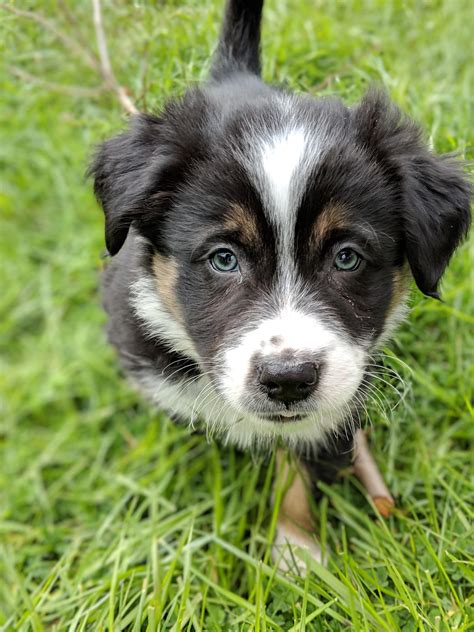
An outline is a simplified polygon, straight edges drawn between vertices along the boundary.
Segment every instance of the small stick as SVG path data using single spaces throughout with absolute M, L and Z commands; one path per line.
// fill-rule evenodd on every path
M 380 514 L 384 517 L 389 516 L 395 503 L 384 481 L 376 463 L 370 452 L 366 436 L 360 428 L 356 433 L 355 438 L 355 452 L 356 456 L 353 465 L 353 471 L 367 490 Z
M 40 85 L 46 89 L 57 91 L 79 96 L 95 96 L 106 90 L 114 92 L 124 110 L 129 114 L 137 114 L 138 110 L 123 88 L 118 82 L 113 72 L 108 53 L 102 18 L 100 0 L 92 0 L 93 15 L 99 58 L 93 53 L 85 43 L 80 33 L 79 42 L 65 33 L 53 22 L 40 13 L 21 9 L 0 2 L 0 8 L 10 12 L 18 17 L 28 19 L 33 21 L 57 38 L 62 44 L 91 68 L 100 74 L 104 83 L 104 87 L 90 88 L 75 86 L 64 86 L 43 80 L 28 73 L 20 68 L 14 66 L 9 69 L 11 73 L 23 80 Z M 66 16 L 70 22 L 75 23 L 75 17 L 66 8 Z
M 105 33 L 103 27 L 100 0 L 92 0 L 93 16 L 100 61 L 100 67 L 102 75 L 105 81 L 115 92 L 122 106 L 127 113 L 132 114 L 138 113 L 137 109 L 126 93 L 124 88 L 119 84 L 113 73 L 106 42 Z
M 82 48 L 76 41 L 61 30 L 51 21 L 43 16 L 42 14 L 31 11 L 24 10 L 8 5 L 1 3 L 0 8 L 20 17 L 26 18 L 35 22 L 45 30 L 49 32 L 62 42 L 64 46 L 85 62 L 88 66 L 96 71 L 100 71 L 100 67 L 98 62 L 88 50 Z
M 31 74 L 16 66 L 7 66 L 7 70 L 14 76 L 28 83 L 40 86 L 46 90 L 60 92 L 73 96 L 86 97 L 93 97 L 104 93 L 105 87 L 100 86 L 96 88 L 89 88 L 67 84 L 61 84 L 47 81 L 41 78 Z

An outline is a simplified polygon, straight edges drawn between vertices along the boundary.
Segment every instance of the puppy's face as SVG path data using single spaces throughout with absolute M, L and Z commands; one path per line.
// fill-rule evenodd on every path
M 132 213 L 108 216 L 108 245 L 112 253 L 121 244 L 132 221 L 153 252 L 134 293 L 135 309 L 147 322 L 149 329 L 168 341 L 170 345 L 196 361 L 208 382 L 212 410 L 198 409 L 204 416 L 216 417 L 229 438 L 246 445 L 256 437 L 286 436 L 291 442 L 315 440 L 344 420 L 358 401 L 370 355 L 402 316 L 407 282 L 407 260 L 422 291 L 436 293 L 436 283 L 468 221 L 466 186 L 451 164 L 437 163 L 419 144 L 417 131 L 401 122 L 389 104 L 374 99 L 351 111 L 338 102 L 318 101 L 279 93 L 268 102 L 237 107 L 225 117 L 219 115 L 219 96 L 199 93 L 167 112 L 162 120 L 145 121 L 133 132 L 136 151 L 142 150 L 139 168 L 135 168 L 135 200 Z M 442 235 L 446 221 L 451 225 L 451 235 Z M 436 181 L 436 191 L 425 184 Z M 103 149 L 102 164 L 109 164 Z M 129 191 L 122 185 L 122 199 Z

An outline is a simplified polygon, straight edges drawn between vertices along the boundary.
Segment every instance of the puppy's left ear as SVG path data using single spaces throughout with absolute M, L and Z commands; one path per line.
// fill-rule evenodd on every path
M 454 251 L 468 231 L 471 218 L 470 207 L 471 187 L 457 162 L 450 158 L 433 156 L 425 149 L 418 154 L 406 156 L 401 160 L 405 186 L 405 206 L 404 210 L 405 252 L 415 280 L 420 290 L 426 295 L 439 299 L 438 284 Z
M 372 87 L 353 111 L 358 140 L 380 165 L 400 194 L 401 216 L 405 238 L 405 253 L 418 287 L 426 295 L 438 298 L 438 284 L 454 251 L 467 232 L 470 224 L 470 201 L 472 189 L 458 162 L 448 157 L 438 157 L 431 154 L 423 141 L 420 128 L 397 108 L 384 92 Z

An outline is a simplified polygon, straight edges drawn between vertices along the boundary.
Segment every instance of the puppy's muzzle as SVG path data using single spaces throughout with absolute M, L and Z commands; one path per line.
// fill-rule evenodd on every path
M 289 404 L 303 400 L 313 393 L 316 388 L 319 378 L 319 372 L 316 363 L 307 361 L 305 362 L 291 361 L 279 359 L 270 359 L 263 362 L 257 369 L 257 373 L 260 389 L 269 399 L 287 404 Z

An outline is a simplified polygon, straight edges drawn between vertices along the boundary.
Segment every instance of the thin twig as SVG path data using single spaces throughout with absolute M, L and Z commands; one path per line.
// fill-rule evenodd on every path
M 74 96 L 88 97 L 92 97 L 100 95 L 105 91 L 105 87 L 90 88 L 63 84 L 56 83 L 47 81 L 39 77 L 33 75 L 16 66 L 6 66 L 9 73 L 18 78 L 31 84 L 37 85 L 51 91 L 60 92 Z
M 105 82 L 114 90 L 123 108 L 130 114 L 136 114 L 138 110 L 126 93 L 124 88 L 118 82 L 113 73 L 108 53 L 104 29 L 103 28 L 100 0 L 92 0 L 93 12 L 93 16 L 100 61 L 100 70 Z
M 81 59 L 91 68 L 101 76 L 104 82 L 104 87 L 91 88 L 63 85 L 41 79 L 15 66 L 11 66 L 9 70 L 12 74 L 23 80 L 39 85 L 51 90 L 79 96 L 96 96 L 106 90 L 112 91 L 117 97 L 124 110 L 130 114 L 136 114 L 138 110 L 126 93 L 125 89 L 119 84 L 113 73 L 108 53 L 102 21 L 100 0 L 92 0 L 93 16 L 99 54 L 99 58 L 90 51 L 80 34 L 79 36 L 80 43 L 65 33 L 52 22 L 42 14 L 17 8 L 0 2 L 0 8 L 20 17 L 32 20 L 55 37 L 76 56 Z M 75 19 L 69 15 L 68 20 Z
M 19 17 L 27 18 L 35 22 L 54 35 L 58 39 L 68 48 L 79 57 L 85 61 L 87 65 L 96 71 L 101 71 L 99 61 L 88 51 L 83 49 L 77 42 L 62 31 L 52 22 L 39 13 L 19 9 L 10 5 L 0 4 L 0 8 L 8 11 Z

